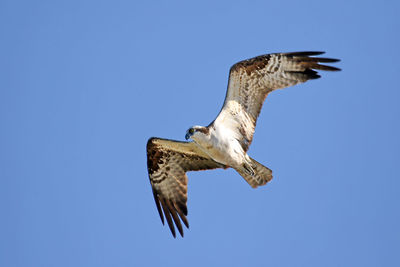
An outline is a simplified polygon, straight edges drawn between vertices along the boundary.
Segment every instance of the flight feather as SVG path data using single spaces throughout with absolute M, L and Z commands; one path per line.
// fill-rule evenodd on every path
M 179 232 L 183 237 L 183 230 L 182 225 L 179 219 L 189 228 L 187 217 L 187 179 L 186 172 L 191 171 L 206 170 L 224 167 L 222 165 L 214 161 L 202 151 L 192 142 L 183 142 L 157 138 L 150 138 L 147 144 L 147 163 L 149 176 L 154 198 L 161 219 L 164 224 L 164 215 L 174 237 L 176 236 L 175 231 L 174 222 L 177 227 Z

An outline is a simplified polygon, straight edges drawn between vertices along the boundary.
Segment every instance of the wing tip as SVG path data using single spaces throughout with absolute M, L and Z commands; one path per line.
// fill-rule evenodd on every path
M 318 51 L 306 51 L 302 52 L 298 52 L 284 53 L 283 55 L 290 57 L 297 62 L 307 68 L 328 71 L 339 71 L 342 69 L 335 67 L 326 65 L 318 64 L 321 63 L 334 63 L 339 62 L 342 60 L 336 58 L 316 57 L 312 57 L 314 56 L 323 54 L 326 52 Z
M 317 64 L 313 64 L 308 67 L 308 69 L 312 69 L 326 71 L 341 71 L 341 69 L 336 67 L 332 66 Z
M 161 209 L 160 202 L 160 201 L 157 194 L 153 188 L 152 188 L 154 200 L 155 200 L 156 205 L 161 221 L 164 226 L 165 224 L 164 217 Z
M 295 52 L 279 53 L 286 56 L 312 56 L 321 55 L 325 53 L 325 51 L 297 51 L 299 52 Z
M 174 225 L 172 221 L 171 215 L 167 206 L 163 198 L 160 198 L 161 206 L 163 210 L 169 227 L 172 234 L 175 239 L 176 237 L 176 233 Z
M 159 209 L 160 216 L 162 220 L 164 226 L 164 222 L 163 217 L 161 211 L 161 206 L 170 230 L 173 237 L 176 238 L 176 231 L 175 226 L 176 226 L 181 237 L 184 237 L 184 233 L 183 228 L 181 222 L 181 220 L 188 229 L 189 229 L 189 224 L 187 218 L 185 217 L 180 209 L 177 209 L 175 202 L 171 201 L 171 200 L 160 197 L 161 198 L 157 198 L 161 204 L 160 211 Z
M 248 74 L 255 70 L 263 68 L 267 63 L 271 56 L 282 56 L 287 57 L 302 65 L 306 69 L 314 69 L 328 71 L 340 71 L 341 69 L 336 67 L 318 64 L 319 63 L 333 63 L 340 62 L 340 59 L 333 58 L 317 57 L 312 57 L 315 56 L 322 55 L 326 51 L 299 51 L 297 52 L 290 52 L 278 53 L 266 54 L 258 56 L 245 60 L 235 63 L 230 69 L 230 73 L 232 73 L 239 69 L 245 69 Z M 309 79 L 316 79 L 320 77 L 319 75 L 311 75 Z
M 285 56 L 288 56 L 294 60 L 299 64 L 304 67 L 304 71 L 288 71 L 291 73 L 301 76 L 307 80 L 310 79 L 317 79 L 322 76 L 315 70 L 328 71 L 341 71 L 341 69 L 337 67 L 321 64 L 319 63 L 333 63 L 340 62 L 340 59 L 333 58 L 315 57 L 311 56 L 320 55 L 326 52 L 319 51 L 307 51 L 305 52 L 298 52 L 286 53 Z

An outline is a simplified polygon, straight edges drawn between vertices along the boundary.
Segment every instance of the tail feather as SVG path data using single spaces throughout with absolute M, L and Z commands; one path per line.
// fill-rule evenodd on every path
M 251 187 L 256 188 L 260 186 L 264 185 L 272 179 L 272 170 L 266 167 L 259 163 L 255 160 L 251 158 L 250 157 L 251 163 L 250 161 L 251 167 L 254 171 L 253 175 L 250 174 L 248 170 L 248 166 L 243 166 L 241 169 L 237 168 L 236 170 L 248 183 Z

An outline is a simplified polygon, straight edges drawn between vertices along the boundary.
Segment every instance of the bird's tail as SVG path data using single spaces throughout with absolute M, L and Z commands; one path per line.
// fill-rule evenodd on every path
M 246 180 L 251 187 L 256 188 L 256 187 L 264 185 L 272 179 L 272 171 L 255 160 L 251 158 L 250 157 L 250 162 L 248 163 L 243 164 L 242 168 L 235 168 L 238 173 Z

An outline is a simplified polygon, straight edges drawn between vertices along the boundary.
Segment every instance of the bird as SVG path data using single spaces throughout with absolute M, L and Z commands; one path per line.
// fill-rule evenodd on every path
M 165 217 L 173 237 L 176 238 L 175 225 L 181 236 L 184 236 L 182 223 L 189 229 L 187 217 L 187 188 L 188 180 L 186 172 L 191 171 L 232 168 L 238 172 L 253 189 L 263 185 L 272 180 L 272 170 L 250 157 L 247 152 L 252 141 L 258 117 L 264 102 L 268 94 L 277 89 L 281 89 L 321 77 L 316 70 L 329 71 L 341 71 L 336 67 L 325 65 L 319 63 L 332 63 L 341 61 L 333 58 L 315 57 L 326 52 L 307 51 L 305 52 L 275 53 L 262 55 L 238 62 L 230 68 L 228 86 L 223 106 L 216 118 L 207 126 L 192 126 L 186 132 L 185 139 L 191 141 L 181 141 L 152 137 L 147 141 L 147 167 L 153 195 L 159 215 L 163 224 Z

